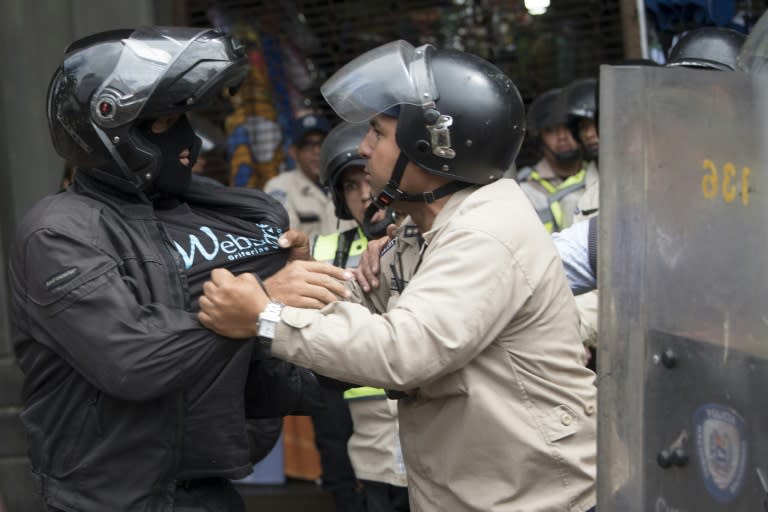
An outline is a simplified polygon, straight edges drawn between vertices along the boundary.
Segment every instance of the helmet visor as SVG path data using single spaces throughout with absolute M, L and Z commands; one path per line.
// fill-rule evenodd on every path
M 763 73 L 768 72 L 768 12 L 760 18 L 760 19 L 749 34 L 744 43 L 737 58 L 737 66 L 740 70 L 751 73 Z
M 111 127 L 125 125 L 142 116 L 143 110 L 149 102 L 153 103 L 151 114 L 156 115 L 190 109 L 190 102 L 197 103 L 213 88 L 235 79 L 240 67 L 225 44 L 215 44 L 213 35 L 206 34 L 211 29 L 178 27 L 146 27 L 135 30 L 130 37 L 122 40 L 124 48 L 117 64 L 111 74 L 93 96 L 92 108 L 100 126 Z M 155 90 L 163 90 L 159 97 L 155 97 Z M 169 77 L 177 77 L 173 82 L 169 82 Z
M 321 86 L 321 93 L 333 110 L 344 120 L 354 123 L 363 122 L 395 106 L 404 104 L 425 106 L 433 104 L 438 97 L 431 71 L 429 60 L 432 48 L 429 44 L 416 48 L 405 41 L 400 40 L 391 42 L 371 50 L 359 56 L 344 66 Z

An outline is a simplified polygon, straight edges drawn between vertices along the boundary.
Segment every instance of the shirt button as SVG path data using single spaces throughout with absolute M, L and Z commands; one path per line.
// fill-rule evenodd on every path
M 591 404 L 589 405 L 587 405 L 585 409 L 586 414 L 591 416 L 592 415 L 595 413 L 595 406 Z
M 563 414 L 561 417 L 561 422 L 564 426 L 568 426 L 572 423 L 573 419 L 571 415 L 567 414 Z

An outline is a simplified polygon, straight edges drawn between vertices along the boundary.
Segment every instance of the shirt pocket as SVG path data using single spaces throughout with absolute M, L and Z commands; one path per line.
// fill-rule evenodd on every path
M 578 432 L 581 419 L 574 410 L 567 406 L 561 404 L 551 409 L 544 414 L 543 429 L 543 433 L 549 443 L 555 443 L 571 436 Z

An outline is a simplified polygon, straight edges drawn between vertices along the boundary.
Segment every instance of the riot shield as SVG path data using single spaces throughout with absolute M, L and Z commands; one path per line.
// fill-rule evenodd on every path
M 766 172 L 768 137 L 768 80 L 739 72 L 722 72 L 675 68 L 602 66 L 600 78 L 600 312 L 598 470 L 598 511 L 695 511 L 768 510 L 768 393 L 763 386 L 768 387 L 768 227 L 768 179 Z

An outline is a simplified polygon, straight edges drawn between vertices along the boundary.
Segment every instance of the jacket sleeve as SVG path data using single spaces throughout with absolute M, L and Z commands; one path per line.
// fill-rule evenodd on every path
M 420 268 L 394 306 L 384 315 L 375 315 L 361 305 L 339 302 L 333 303 L 318 311 L 285 307 L 272 344 L 273 355 L 312 369 L 318 373 L 334 378 L 373 386 L 404 390 L 415 388 L 458 369 L 474 358 L 494 340 L 532 294 L 532 286 L 528 277 L 507 246 L 494 237 L 482 232 L 457 229 L 441 238 L 439 245 L 426 252 Z
M 591 220 L 583 220 L 575 223 L 561 232 L 554 233 L 552 237 L 562 261 L 566 276 L 573 294 L 578 295 L 594 290 L 597 286 L 596 275 L 590 263 L 589 238 Z
M 111 395 L 128 400 L 145 400 L 160 396 L 185 385 L 210 361 L 226 357 L 235 351 L 239 342 L 217 336 L 202 326 L 192 312 L 158 303 L 139 303 L 131 279 L 121 274 L 119 263 L 90 240 L 48 229 L 40 229 L 27 236 L 14 250 L 10 272 L 17 328 L 25 335 L 55 352 L 96 387 Z M 159 262 L 146 261 L 144 266 L 160 265 Z

